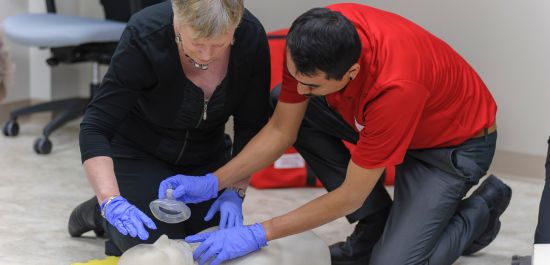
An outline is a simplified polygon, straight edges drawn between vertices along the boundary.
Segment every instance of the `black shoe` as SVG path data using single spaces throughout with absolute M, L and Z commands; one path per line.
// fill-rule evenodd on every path
M 102 237 L 104 234 L 104 230 L 101 224 L 101 217 L 98 203 L 96 197 L 94 197 L 82 203 L 75 208 L 72 212 L 69 219 L 68 226 L 68 231 L 71 237 L 80 237 L 84 233 L 93 230 L 98 237 Z
M 389 208 L 380 213 L 378 213 L 376 217 L 369 217 L 369 220 L 360 220 L 357 224 L 352 234 L 347 239 L 345 242 L 339 242 L 329 246 L 331 257 L 331 261 L 332 265 L 364 265 L 368 264 L 371 257 L 373 247 L 377 243 L 383 232 L 387 217 L 389 213 Z
M 471 244 L 463 253 L 465 255 L 470 255 L 482 249 L 491 243 L 495 239 L 499 232 L 501 225 L 499 218 L 509 205 L 512 194 L 511 188 L 500 180 L 495 175 L 490 175 L 471 196 L 480 196 L 488 205 L 490 213 L 488 226 L 478 239 L 474 240 Z

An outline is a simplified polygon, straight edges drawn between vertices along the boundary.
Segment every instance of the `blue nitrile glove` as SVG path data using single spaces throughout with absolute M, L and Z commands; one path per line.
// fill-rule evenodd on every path
M 212 205 L 204 219 L 206 221 L 210 221 L 218 210 L 221 216 L 219 226 L 220 229 L 230 228 L 236 226 L 241 226 L 243 221 L 242 210 L 242 205 L 243 201 L 238 195 L 236 191 L 226 189 Z
M 218 187 L 218 178 L 213 174 L 211 173 L 204 176 L 198 176 L 176 175 L 163 180 L 160 184 L 158 197 L 163 200 L 166 196 L 166 190 L 170 188 L 174 190 L 172 194 L 173 198 L 186 203 L 199 203 L 217 197 Z
M 209 265 L 217 265 L 225 261 L 240 257 L 258 250 L 267 245 L 265 231 L 262 225 L 257 223 L 249 226 L 238 226 L 213 232 L 202 233 L 186 237 L 184 240 L 190 243 L 202 242 L 194 252 L 192 257 L 196 260 L 199 260 L 200 265 L 206 264 L 210 259 L 215 258 Z
M 117 196 L 101 204 L 101 212 L 105 219 L 118 230 L 121 234 L 133 237 L 139 236 L 140 239 L 145 240 L 147 239 L 149 235 L 144 226 L 150 229 L 157 229 L 155 223 L 146 215 L 135 206 L 129 203 L 126 199 L 121 196 Z

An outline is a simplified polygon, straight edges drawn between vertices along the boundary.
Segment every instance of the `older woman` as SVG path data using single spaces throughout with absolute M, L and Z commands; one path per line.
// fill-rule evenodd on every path
M 88 108 L 81 126 L 80 141 L 82 159 L 86 175 L 97 196 L 80 205 L 74 210 L 69 221 L 69 234 L 79 236 L 84 232 L 93 230 L 98 234 L 106 232 L 110 239 L 106 244 L 106 255 L 118 255 L 136 244 L 154 241 L 164 233 L 171 238 L 182 238 L 218 224 L 223 228 L 242 223 L 242 203 L 247 180 L 223 191 L 218 200 L 189 205 L 193 216 L 182 224 L 169 224 L 152 220 L 148 204 L 157 198 L 159 183 L 168 176 L 176 174 L 201 175 L 215 170 L 235 156 L 267 121 L 270 77 L 269 54 L 265 32 L 259 21 L 243 7 L 243 0 L 171 0 L 148 8 L 133 16 L 123 34 L 106 76 Z M 234 143 L 224 133 L 224 126 L 230 116 L 234 117 Z

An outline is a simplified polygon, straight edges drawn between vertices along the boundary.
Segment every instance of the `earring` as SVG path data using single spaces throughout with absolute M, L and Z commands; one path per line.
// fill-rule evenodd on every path
M 354 78 L 350 76 L 349 79 L 349 81 L 352 81 L 353 79 Z
M 181 44 L 181 35 L 178 33 L 175 37 L 175 42 L 179 44 L 180 42 Z

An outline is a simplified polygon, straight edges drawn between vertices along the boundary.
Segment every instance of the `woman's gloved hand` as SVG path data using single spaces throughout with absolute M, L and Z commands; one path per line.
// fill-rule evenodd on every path
M 258 250 L 267 245 L 265 231 L 262 225 L 257 223 L 249 226 L 238 226 L 213 232 L 202 233 L 186 237 L 184 240 L 190 243 L 202 242 L 198 248 L 194 251 L 193 256 L 194 259 L 199 261 L 200 265 L 206 264 L 210 259 L 214 259 L 209 265 L 217 265 L 225 261 L 240 257 Z
M 187 203 L 199 203 L 217 197 L 218 187 L 218 179 L 215 175 L 210 173 L 204 176 L 198 176 L 176 175 L 163 180 L 160 184 L 158 197 L 163 200 L 166 196 L 166 191 L 169 189 L 173 189 L 172 195 L 174 199 Z
M 219 226 L 220 229 L 230 228 L 236 226 L 241 226 L 243 222 L 242 207 L 243 199 L 240 198 L 236 191 L 232 190 L 226 189 L 214 203 L 213 203 L 204 219 L 205 221 L 209 221 L 212 219 L 216 212 L 220 211 L 221 216 Z
M 101 215 L 122 234 L 125 235 L 129 235 L 133 237 L 139 236 L 140 239 L 145 240 L 148 238 L 149 234 L 145 228 L 146 227 L 150 229 L 158 229 L 152 220 L 135 206 L 129 203 L 126 199 L 121 196 L 115 196 L 101 204 Z

